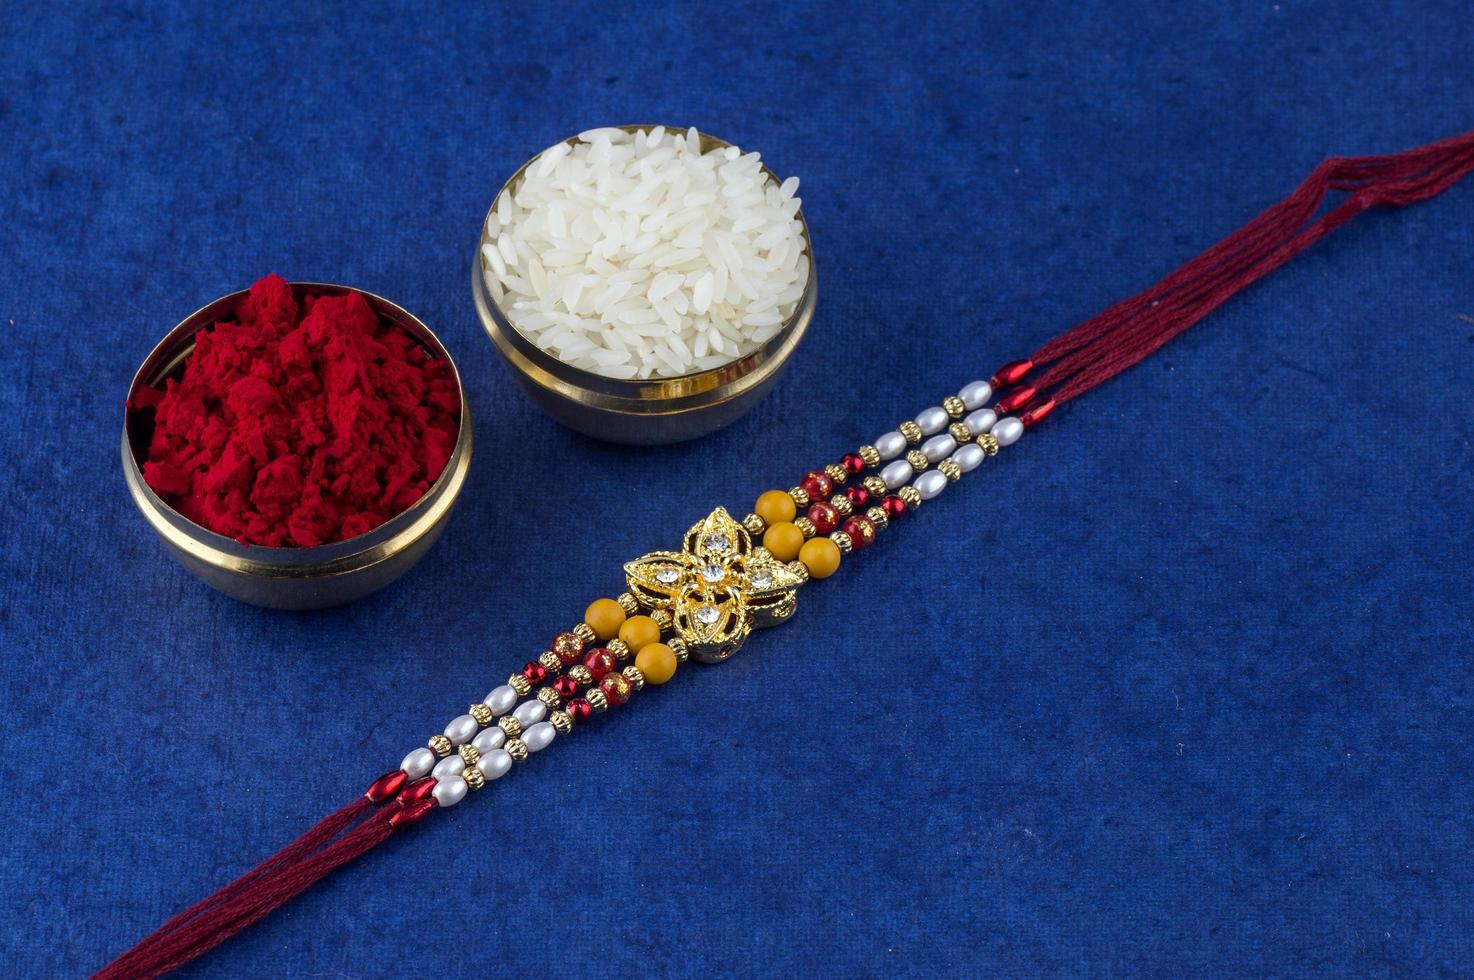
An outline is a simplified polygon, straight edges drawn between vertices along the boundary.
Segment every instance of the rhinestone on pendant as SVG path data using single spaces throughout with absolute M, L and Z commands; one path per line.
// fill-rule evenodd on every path
M 712 551 L 727 551 L 730 547 L 730 541 L 726 534 L 720 533 L 711 533 L 706 536 L 703 543 L 705 548 Z
M 704 580 L 713 584 L 720 583 L 726 577 L 726 569 L 721 565 L 715 562 L 706 564 L 702 569 L 701 574 Z
M 657 581 L 663 584 L 670 585 L 676 583 L 680 578 L 680 574 L 679 570 L 673 567 L 668 566 L 657 571 L 655 576 Z
M 710 626 L 717 622 L 720 613 L 717 607 L 709 605 L 704 605 L 697 608 L 694 614 L 696 620 L 704 625 Z

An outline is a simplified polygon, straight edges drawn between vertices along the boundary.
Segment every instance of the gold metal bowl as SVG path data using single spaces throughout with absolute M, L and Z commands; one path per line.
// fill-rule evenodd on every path
M 502 193 L 518 183 L 535 157 L 518 169 L 495 196 L 482 224 L 472 270 L 472 291 L 478 316 L 516 382 L 553 418 L 578 432 L 613 442 L 642 445 L 675 443 L 708 434 L 736 420 L 757 403 L 776 380 L 813 318 L 817 295 L 817 279 L 810 233 L 801 209 L 797 212 L 810 271 L 805 291 L 778 333 L 752 353 L 713 369 L 672 378 L 637 380 L 614 379 L 570 366 L 535 345 L 515 328 L 485 286 L 482 246 L 489 244 L 486 225 Z M 731 144 L 701 133 L 701 151 L 705 153 Z M 653 130 L 654 124 L 616 127 L 631 132 Z M 780 179 L 764 165 L 763 170 L 776 184 Z
M 311 548 L 274 548 L 244 545 L 191 522 L 165 503 L 144 481 L 141 468 L 152 432 L 152 414 L 126 409 L 121 447 L 124 475 L 134 502 L 177 560 L 187 569 L 214 588 L 253 605 L 285 609 L 325 608 L 350 602 L 390 584 L 416 563 L 439 536 L 467 477 L 472 450 L 471 420 L 461 380 L 451 357 L 435 335 L 416 317 L 387 299 L 337 284 L 291 283 L 295 295 L 361 293 L 379 316 L 397 325 L 419 340 L 431 356 L 443 359 L 450 366 L 461 402 L 458 438 L 443 473 L 416 504 L 375 529 L 343 541 Z M 180 372 L 194 348 L 195 333 L 232 314 L 248 290 L 242 290 L 213 301 L 183 320 L 160 341 L 133 377 L 126 404 L 131 406 L 141 387 L 157 387 Z

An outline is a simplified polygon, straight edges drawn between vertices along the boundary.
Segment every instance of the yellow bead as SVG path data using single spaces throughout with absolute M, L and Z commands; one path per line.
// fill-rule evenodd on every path
M 626 619 L 626 612 L 614 599 L 602 598 L 590 604 L 584 613 L 584 621 L 594 632 L 599 640 L 607 641 L 617 636 Z
M 619 638 L 632 650 L 637 654 L 647 645 L 658 642 L 660 638 L 660 630 L 657 624 L 649 616 L 637 615 L 628 618 L 619 629 Z
M 797 513 L 796 505 L 790 494 L 784 491 L 772 490 L 760 495 L 754 506 L 754 511 L 769 525 L 792 521 Z
M 644 676 L 644 680 L 648 683 L 656 685 L 664 684 L 672 678 L 677 668 L 677 660 L 674 652 L 667 644 L 657 642 L 646 645 L 636 656 L 635 665 Z
M 799 554 L 799 559 L 808 570 L 811 577 L 821 579 L 831 576 L 839 567 L 841 558 L 840 549 L 833 541 L 826 537 L 812 539 L 803 544 Z
M 792 523 L 786 521 L 774 524 L 764 533 L 763 545 L 777 560 L 784 562 L 791 561 L 798 557 L 804 542 L 803 532 Z

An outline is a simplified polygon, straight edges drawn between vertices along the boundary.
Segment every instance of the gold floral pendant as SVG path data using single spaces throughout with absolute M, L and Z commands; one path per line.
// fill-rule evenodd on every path
M 752 629 L 777 625 L 790 618 L 796 607 L 796 590 L 809 578 L 801 563 L 783 564 L 761 546 L 754 546 L 748 531 L 720 506 L 686 533 L 681 552 L 655 551 L 624 565 L 629 590 L 644 608 L 670 611 L 674 632 L 695 659 L 709 663 L 721 662 L 739 649 Z

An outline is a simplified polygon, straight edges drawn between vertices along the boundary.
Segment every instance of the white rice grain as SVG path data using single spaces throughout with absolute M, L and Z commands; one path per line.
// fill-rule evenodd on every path
M 572 365 L 613 378 L 669 377 L 712 368 L 746 355 L 775 336 L 794 311 L 807 286 L 810 270 L 798 220 L 797 177 L 777 183 L 761 170 L 760 156 L 730 146 L 701 155 L 697 131 L 658 129 L 632 135 L 616 129 L 592 129 L 541 154 L 516 185 L 500 196 L 487 222 L 482 268 L 489 289 L 518 330 L 544 350 Z

